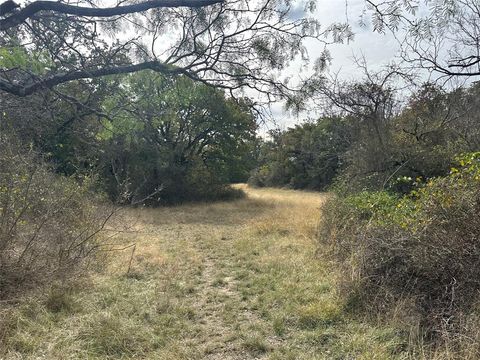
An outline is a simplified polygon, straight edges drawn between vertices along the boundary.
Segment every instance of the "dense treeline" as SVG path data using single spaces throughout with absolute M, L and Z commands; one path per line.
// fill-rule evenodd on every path
M 104 128 L 99 135 L 103 156 L 100 163 L 107 191 L 113 199 L 122 196 L 121 191 L 127 190 L 130 203 L 147 199 L 151 201 L 170 202 L 197 200 L 211 200 L 233 193 L 227 188 L 232 180 L 245 181 L 249 171 L 249 158 L 253 149 L 256 126 L 256 122 L 246 102 L 237 102 L 226 98 L 223 92 L 182 77 L 172 80 L 150 73 L 140 73 L 128 78 L 125 88 L 112 98 L 107 99 L 109 106 L 122 108 L 114 119 L 102 121 Z
M 424 181 L 430 178 L 447 175 L 454 164 L 456 154 L 479 151 L 480 147 L 480 106 L 478 99 L 480 88 L 479 84 L 449 92 L 431 84 L 426 84 L 408 98 L 406 105 L 400 107 L 392 89 L 378 87 L 371 83 L 366 82 L 346 85 L 335 100 L 341 106 L 340 115 L 333 117 L 323 117 L 315 122 L 308 122 L 283 131 L 271 131 L 268 139 L 261 143 L 257 167 L 250 178 L 250 184 L 257 186 L 279 186 L 323 190 L 334 184 L 338 186 L 343 182 L 348 184 L 349 191 L 386 189 L 401 193 L 410 191 L 416 180 Z
M 342 156 L 350 146 L 352 139 L 352 122 L 350 118 L 330 117 L 320 119 L 316 122 L 310 122 L 298 125 L 285 131 L 271 131 L 269 140 L 260 142 L 257 161 L 257 167 L 252 173 L 248 183 L 254 186 L 286 186 L 297 189 L 308 189 L 321 190 L 330 185 L 342 166 L 344 160 Z
M 209 200 L 238 194 L 227 186 L 232 182 L 246 181 L 254 160 L 256 122 L 247 101 L 227 99 L 223 92 L 183 77 L 171 79 L 149 71 L 111 79 L 88 86 L 77 84 L 67 84 L 61 97 L 49 94 L 39 95 L 26 99 L 6 96 L 3 117 L 3 123 L 21 137 L 23 143 L 30 143 L 52 163 L 58 173 L 68 176 L 83 177 L 96 177 L 97 191 L 104 192 L 114 201 L 125 203 L 169 203 L 194 200 Z M 87 104 L 80 105 L 67 101 L 74 96 L 80 99 L 83 95 Z

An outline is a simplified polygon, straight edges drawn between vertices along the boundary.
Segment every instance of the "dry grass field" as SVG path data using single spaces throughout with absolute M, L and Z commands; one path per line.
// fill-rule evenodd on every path
M 248 197 L 230 202 L 187 205 L 154 209 L 125 210 L 124 220 L 112 229 L 113 240 L 120 247 L 137 244 L 132 258 L 132 248 L 110 253 L 107 265 L 96 271 L 85 282 L 68 285 L 53 285 L 48 294 L 39 294 L 12 306 L 3 305 L 0 359 L 209 359 L 213 360 L 256 359 L 381 359 L 406 358 L 401 336 L 393 329 L 380 327 L 349 315 L 344 300 L 337 298 L 334 268 L 317 254 L 315 235 L 324 194 L 268 189 L 260 190 L 243 187 Z

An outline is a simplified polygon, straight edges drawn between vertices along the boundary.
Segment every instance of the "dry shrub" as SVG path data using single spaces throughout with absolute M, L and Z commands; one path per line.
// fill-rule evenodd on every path
M 370 193 L 366 192 L 346 197 L 337 197 L 329 201 L 324 208 L 324 216 L 320 234 L 321 242 L 344 267 L 344 289 L 350 292 L 351 299 L 376 314 L 379 309 L 384 313 L 392 312 L 400 304 L 410 304 L 409 312 L 418 316 L 421 330 L 429 338 L 434 340 L 456 338 L 452 334 L 464 333 L 479 303 L 480 275 L 480 154 L 472 154 L 461 157 L 459 169 L 453 169 L 449 176 L 432 180 L 408 196 L 397 198 L 384 192 Z
M 98 236 L 108 216 L 108 210 L 100 211 L 93 203 L 85 181 L 81 186 L 76 181 L 54 174 L 50 170 L 32 150 L 26 149 L 4 133 L 0 133 L 0 297 L 6 297 L 13 290 L 21 290 L 30 285 L 42 283 L 58 278 L 64 278 L 82 264 L 98 247 Z

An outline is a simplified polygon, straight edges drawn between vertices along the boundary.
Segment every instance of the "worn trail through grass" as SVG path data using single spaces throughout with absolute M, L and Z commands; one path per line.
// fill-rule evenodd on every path
M 376 327 L 349 317 L 345 312 L 344 300 L 339 298 L 335 290 L 335 273 L 330 265 L 317 256 L 315 236 L 324 194 L 267 189 L 255 190 L 244 187 L 248 198 L 231 202 L 148 209 L 127 210 L 125 221 L 115 230 L 128 229 L 117 234 L 115 240 L 123 245 L 136 244 L 130 271 L 126 274 L 131 256 L 130 249 L 113 254 L 108 267 L 92 275 L 88 281 L 58 291 L 54 286 L 49 293 L 24 302 L 11 311 L 3 341 L 4 349 L 0 358 L 11 359 L 227 359 L 392 359 L 401 345 L 394 331 Z

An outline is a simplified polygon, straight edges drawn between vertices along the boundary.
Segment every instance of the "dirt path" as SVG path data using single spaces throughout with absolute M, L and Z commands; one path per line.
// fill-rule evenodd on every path
M 280 190 L 254 190 L 245 188 L 248 198 L 232 202 L 189 205 L 168 208 L 130 210 L 117 229 L 129 228 L 115 239 L 121 244 L 137 244 L 131 271 L 126 275 L 131 252 L 114 254 L 107 269 L 93 276 L 88 283 L 75 285 L 68 294 L 57 299 L 54 292 L 19 307 L 13 315 L 11 336 L 7 342 L 7 359 L 192 359 L 227 360 L 282 359 L 390 359 L 397 346 L 395 334 L 349 319 L 344 312 L 344 300 L 338 298 L 335 288 L 335 272 L 316 256 L 316 230 L 320 215 L 320 207 L 324 198 L 323 194 Z M 50 301 L 60 301 L 64 310 L 53 313 L 47 308 Z
M 195 314 L 195 325 L 200 329 L 195 334 L 186 337 L 186 341 L 199 352 L 198 357 L 215 360 L 258 359 L 267 356 L 262 344 L 250 344 L 260 348 L 249 351 L 248 346 L 244 346 L 245 336 L 238 336 L 244 325 L 252 325 L 261 321 L 255 311 L 250 308 L 249 298 L 241 294 L 238 273 L 245 267 L 235 250 L 241 240 L 248 236 L 252 237 L 252 229 L 260 218 L 270 218 L 271 214 L 267 214 L 264 207 L 265 203 L 261 203 L 252 199 L 248 199 L 233 203 L 205 205 L 201 207 L 193 206 L 171 209 L 165 217 L 171 217 L 167 225 L 161 223 L 140 221 L 138 226 L 144 230 L 162 235 L 161 243 L 176 241 L 182 248 L 182 252 L 187 252 L 196 259 L 191 262 L 199 267 L 200 271 L 195 272 L 194 277 L 188 280 L 192 285 L 192 292 L 185 299 Z M 191 265 L 186 263 L 179 272 L 188 272 Z M 175 250 L 170 250 L 172 254 L 178 254 L 178 247 L 174 246 Z M 176 239 L 171 239 L 170 233 L 175 233 Z M 145 249 L 149 254 L 151 249 Z
M 185 206 L 174 208 L 141 211 L 131 215 L 138 219 L 136 229 L 141 233 L 158 234 L 154 241 L 158 246 L 153 249 L 152 239 L 137 239 L 139 257 L 155 258 L 170 253 L 178 266 L 173 277 L 181 278 L 191 290 L 183 299 L 194 314 L 196 332 L 184 334 L 184 339 L 195 352 L 194 357 L 216 360 L 259 359 L 269 357 L 271 351 L 282 345 L 283 340 L 266 321 L 267 313 L 275 309 L 267 309 L 260 298 L 264 290 L 263 279 L 258 279 L 260 256 L 268 256 L 269 249 L 279 241 L 289 243 L 287 251 L 295 246 L 297 242 L 303 243 L 307 240 L 313 246 L 313 237 L 323 196 L 319 194 L 282 191 L 278 190 L 253 190 L 245 188 L 249 198 L 229 203 Z M 145 272 L 140 262 L 135 265 L 134 271 Z M 178 265 L 178 257 L 183 258 L 182 265 Z M 289 255 L 276 253 L 276 257 Z M 191 278 L 185 273 L 194 273 Z

